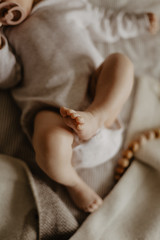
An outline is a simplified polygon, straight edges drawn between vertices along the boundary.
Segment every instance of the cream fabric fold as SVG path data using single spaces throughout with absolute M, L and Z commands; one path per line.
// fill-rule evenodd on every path
M 0 223 L 0 239 L 7 240 L 14 239 L 18 239 L 33 240 L 37 239 L 37 234 L 36 232 L 38 227 L 38 223 L 36 218 L 37 214 L 36 206 L 29 181 L 32 177 L 27 165 L 20 160 L 16 158 L 9 156 L 0 154 L 0 216 L 1 214 Z

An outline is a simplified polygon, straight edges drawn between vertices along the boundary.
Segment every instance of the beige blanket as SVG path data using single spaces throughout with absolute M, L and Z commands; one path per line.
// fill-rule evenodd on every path
M 26 165 L 21 161 L 15 158 L 4 155 L 0 155 L 0 217 L 0 239 L 6 240 L 13 239 L 36 239 L 36 235 L 37 235 L 36 231 L 37 227 L 35 219 L 37 219 L 37 212 L 35 203 L 29 182 L 28 176 L 29 178 L 30 173 Z
M 76 240 L 84 239 L 91 240 L 98 240 L 102 239 L 113 240 L 117 239 L 120 240 L 158 240 L 160 237 L 160 229 L 159 225 L 160 221 L 160 140 L 155 140 L 146 144 L 137 154 L 136 158 L 125 174 L 111 192 L 105 199 L 104 203 L 98 211 L 89 216 L 78 231 L 69 239 Z M 153 90 L 154 80 L 146 77 L 141 78 L 143 79 L 139 79 L 137 89 L 134 108 L 127 136 L 127 142 L 139 132 L 145 129 L 160 126 L 160 96 Z

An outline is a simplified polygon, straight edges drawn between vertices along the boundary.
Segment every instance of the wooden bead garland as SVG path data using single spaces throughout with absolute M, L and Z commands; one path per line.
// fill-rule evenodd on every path
M 148 131 L 141 134 L 140 135 L 137 139 L 132 141 L 128 146 L 127 149 L 122 152 L 122 159 L 121 157 L 118 161 L 118 164 L 115 171 L 115 181 L 117 182 L 121 177 L 130 165 L 132 162 L 134 158 L 134 153 L 138 151 L 140 147 L 147 143 L 147 142 L 151 140 L 160 138 L 160 128 L 156 128 Z

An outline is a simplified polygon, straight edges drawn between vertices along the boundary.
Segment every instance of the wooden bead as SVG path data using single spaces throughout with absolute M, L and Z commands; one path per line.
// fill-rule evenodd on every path
M 158 129 L 155 129 L 155 132 L 156 138 L 160 138 L 160 128 L 156 128 Z
M 146 144 L 148 140 L 152 140 L 156 138 L 160 138 L 160 128 L 156 128 L 156 129 L 148 131 L 149 132 L 143 133 L 141 134 L 138 139 L 130 143 L 127 150 L 125 150 L 122 154 L 123 157 L 118 160 L 118 167 L 116 169 L 115 180 L 118 181 L 121 177 L 123 173 L 124 173 L 126 169 L 130 164 L 131 158 L 133 157 L 134 153 L 135 152 L 139 150 L 140 146 Z
M 118 160 L 118 165 L 122 167 L 123 168 L 127 168 L 129 166 L 130 162 L 128 158 L 122 158 Z
M 156 138 L 156 134 L 155 131 L 151 130 L 147 132 L 147 138 L 148 140 L 152 140 Z
M 130 150 L 128 149 L 124 151 L 122 155 L 126 158 L 130 159 L 131 158 L 133 157 L 133 152 Z
M 122 167 L 120 166 L 119 166 L 116 168 L 116 173 L 121 174 L 126 170 Z
M 141 145 L 142 145 L 146 144 L 148 140 L 146 135 L 145 134 L 141 134 L 138 140 L 140 144 Z
M 139 150 L 140 145 L 138 141 L 135 141 L 131 143 L 128 148 L 132 151 L 135 152 Z

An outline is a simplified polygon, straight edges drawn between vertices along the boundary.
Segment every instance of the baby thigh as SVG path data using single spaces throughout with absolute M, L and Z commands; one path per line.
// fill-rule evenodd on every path
M 67 186 L 72 186 L 74 183 L 75 176 L 75 171 L 72 166 L 71 162 L 72 154 L 72 149 L 73 137 L 72 130 L 65 125 L 60 115 L 55 113 L 51 111 L 41 111 L 36 115 L 34 123 L 33 146 L 35 151 L 36 157 L 36 161 L 39 166 L 49 177 L 57 182 Z

